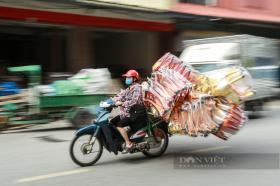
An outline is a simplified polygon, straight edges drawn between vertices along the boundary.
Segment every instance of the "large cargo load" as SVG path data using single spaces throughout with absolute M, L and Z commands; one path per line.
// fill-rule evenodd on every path
M 229 67 L 217 70 L 212 74 L 205 75 L 196 70 L 189 64 L 185 63 L 174 55 L 167 53 L 154 64 L 153 68 L 153 72 L 147 82 L 143 83 L 144 91 L 144 103 L 155 116 L 161 118 L 169 124 L 169 132 L 174 133 L 186 134 L 193 136 L 213 134 L 220 138 L 226 140 L 232 135 L 239 131 L 246 121 L 246 117 L 240 105 L 244 101 L 254 94 L 252 87 L 252 79 L 248 71 L 241 67 Z

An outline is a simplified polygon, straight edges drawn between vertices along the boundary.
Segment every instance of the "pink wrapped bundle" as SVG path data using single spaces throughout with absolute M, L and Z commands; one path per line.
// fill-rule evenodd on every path
M 196 100 L 191 100 L 191 102 L 185 102 L 182 107 L 183 112 L 187 112 L 187 121 L 186 123 L 187 127 L 186 132 L 191 136 L 196 136 L 200 134 L 205 135 L 209 134 L 209 133 L 214 131 L 218 127 L 213 121 L 211 115 L 212 111 L 215 107 L 215 103 L 211 98 L 204 100 L 201 98 Z
M 186 87 L 189 87 L 193 85 L 188 81 L 188 80 L 175 70 L 163 68 L 158 71 L 153 73 L 152 76 L 152 80 L 157 82 L 163 85 L 166 89 L 170 89 L 174 92 L 180 91 Z
M 144 103 L 146 107 L 151 108 L 157 113 L 153 113 L 157 116 L 162 116 L 171 109 L 169 108 L 171 107 L 169 107 L 165 105 L 163 105 L 162 101 L 157 97 L 155 96 L 154 92 L 146 91 L 145 90 L 144 97 Z
M 167 53 L 159 59 L 153 66 L 153 72 L 159 71 L 159 70 L 164 68 L 168 69 L 172 69 L 177 72 L 179 73 L 185 78 L 189 80 L 195 80 L 196 77 L 199 73 L 195 70 L 193 69 L 191 65 L 184 63 L 179 58 L 175 56 L 170 53 Z
M 219 103 L 214 116 L 213 115 L 213 120 L 220 125 L 219 129 L 214 133 L 213 134 L 222 139 L 226 140 L 232 135 L 236 134 L 244 124 L 247 120 L 246 116 L 245 116 L 244 112 L 240 107 L 240 106 L 232 104 L 231 105 L 227 105 L 224 103 Z
M 181 60 L 175 56 L 170 53 L 167 53 L 159 59 L 153 66 L 152 69 L 153 71 L 157 71 L 161 69 L 162 68 L 174 68 L 174 67 L 176 68 L 181 62 Z
M 153 73 L 151 78 L 147 82 L 149 86 L 144 95 L 144 100 L 147 106 L 157 111 L 157 115 L 166 121 L 170 121 L 170 117 L 171 113 L 175 113 L 176 108 L 181 108 L 181 106 L 187 98 L 192 88 L 192 84 L 185 78 L 181 74 L 177 72 L 172 69 L 161 68 L 161 69 Z
M 184 111 L 183 112 L 180 108 L 176 107 L 175 106 L 170 115 L 169 128 L 169 132 L 173 133 L 182 134 L 187 134 L 187 125 L 188 113 Z
M 187 133 L 187 129 L 186 131 L 187 126 L 187 122 L 188 116 L 187 118 L 188 113 L 187 112 L 182 110 L 182 106 L 187 102 L 185 101 L 189 99 L 189 94 L 191 90 L 191 88 L 188 88 L 181 90 L 176 96 L 174 99 L 171 111 L 168 119 L 169 121 L 169 128 L 172 133 L 179 133 L 183 134 Z

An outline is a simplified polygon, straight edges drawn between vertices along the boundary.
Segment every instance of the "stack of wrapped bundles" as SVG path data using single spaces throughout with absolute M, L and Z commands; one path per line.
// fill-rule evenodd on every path
M 211 133 L 225 140 L 238 131 L 243 126 L 246 121 L 244 111 L 240 108 L 239 104 L 253 94 L 251 77 L 247 70 L 241 67 L 230 67 L 209 72 L 206 74 L 202 74 L 197 71 L 189 64 L 184 63 L 174 55 L 167 53 L 154 64 L 152 76 L 147 81 L 144 96 L 144 104 L 152 111 L 155 116 L 160 117 L 164 120 L 169 123 L 169 131 L 172 133 L 187 134 L 191 136 L 196 136 L 201 135 L 206 136 Z

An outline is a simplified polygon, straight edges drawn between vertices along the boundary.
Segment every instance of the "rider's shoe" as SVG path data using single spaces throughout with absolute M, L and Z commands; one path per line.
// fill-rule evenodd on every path
M 127 146 L 127 144 L 125 147 L 123 151 L 122 150 L 122 154 L 126 154 L 126 153 L 130 152 L 134 145 L 134 143 L 129 143 L 131 144 Z

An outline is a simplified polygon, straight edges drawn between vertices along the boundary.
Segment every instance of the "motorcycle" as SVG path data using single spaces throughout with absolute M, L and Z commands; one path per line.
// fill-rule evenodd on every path
M 100 103 L 100 109 L 99 113 L 97 117 L 93 123 L 80 129 L 76 131 L 75 136 L 71 142 L 70 147 L 70 154 L 71 158 L 74 162 L 80 166 L 89 166 L 95 164 L 101 157 L 103 152 L 103 148 L 107 149 L 110 153 L 113 151 L 116 155 L 124 150 L 125 146 L 124 140 L 114 125 L 110 124 L 108 119 L 110 114 L 112 110 L 115 106 L 112 101 L 113 100 L 109 99 L 105 101 Z M 134 144 L 129 153 L 133 153 L 142 152 L 146 156 L 152 158 L 161 156 L 167 149 L 169 140 L 168 133 L 167 123 L 163 121 L 159 118 L 156 118 L 150 113 L 145 110 L 145 125 L 140 129 L 135 131 L 130 127 L 125 127 L 129 137 L 130 141 L 134 143 Z

